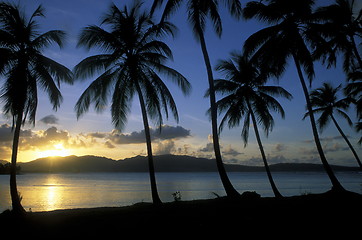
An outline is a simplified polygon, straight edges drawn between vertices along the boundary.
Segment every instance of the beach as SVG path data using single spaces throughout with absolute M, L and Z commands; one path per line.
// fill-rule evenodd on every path
M 206 200 L 178 201 L 154 205 L 150 203 L 138 203 L 130 206 L 120 207 L 91 208 L 62 210 L 28 213 L 22 217 L 13 216 L 10 211 L 6 211 L 0 215 L 0 226 L 7 231 L 13 230 L 17 237 L 28 237 L 32 236 L 41 238 L 78 236 L 83 239 L 87 237 L 126 236 L 139 237 L 143 236 L 169 238 L 200 236 L 233 236 L 239 238 L 244 235 L 259 237 L 264 236 L 276 237 L 280 236 L 307 237 L 317 234 L 324 234 L 324 236 L 356 236 L 360 235 L 360 223 L 362 195 L 353 192 L 339 193 L 329 191 L 321 194 L 308 194 L 297 196 L 286 197 L 279 199 L 272 197 L 261 197 L 254 192 L 244 192 L 240 198 L 231 200 L 224 197 Z

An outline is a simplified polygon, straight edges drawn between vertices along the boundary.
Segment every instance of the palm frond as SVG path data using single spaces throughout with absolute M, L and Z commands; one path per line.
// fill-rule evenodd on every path
M 117 61 L 117 57 L 112 54 L 99 54 L 101 55 L 96 55 L 88 57 L 83 60 L 75 66 L 73 71 L 76 79 L 85 79 L 91 77 L 97 73 L 104 71 L 105 71 L 113 64 Z
M 98 48 L 102 50 L 109 51 L 122 47 L 121 43 L 119 43 L 115 37 L 115 36 L 103 29 L 97 26 L 92 25 L 84 28 L 83 29 L 80 35 L 77 46 L 78 47 L 82 46 L 88 49 L 94 48 Z
M 48 47 L 54 43 L 55 43 L 61 48 L 63 47 L 66 34 L 64 31 L 58 30 L 52 30 L 42 34 L 36 38 L 32 41 L 32 45 L 33 45 L 35 49 L 40 49 Z
M 61 82 L 64 82 L 68 84 L 73 84 L 73 72 L 63 65 L 49 58 L 39 54 L 38 53 L 35 57 L 34 65 L 38 65 L 42 66 L 45 71 L 49 72 L 49 74 L 53 76 L 59 87 Z
M 34 81 L 38 80 L 40 86 L 44 91 L 44 92 L 48 94 L 49 98 L 54 110 L 58 110 L 57 109 L 60 105 L 63 99 L 62 95 L 55 82 L 52 76 L 48 70 L 45 66 L 41 64 L 37 64 L 35 68 L 34 69 L 33 77 Z M 31 84 L 28 86 L 32 86 Z
M 130 104 L 132 99 L 134 95 L 135 90 L 133 85 L 129 78 L 127 71 L 123 71 L 120 75 L 116 84 L 112 95 L 111 114 L 112 118 L 112 122 L 118 130 L 122 131 L 125 126 L 127 122 L 127 118 L 131 108 Z
M 241 133 L 241 136 L 244 142 L 244 147 L 246 147 L 248 142 L 249 133 L 250 123 L 250 112 L 247 112 L 244 117 L 244 122 Z
M 116 71 L 108 70 L 102 74 L 89 85 L 78 100 L 75 106 L 75 109 L 77 117 L 78 118 L 88 111 L 91 103 L 94 103 L 95 110 L 98 112 L 102 112 L 107 105 L 107 98 L 111 87 L 114 82 L 114 80 L 118 77 L 119 73 L 116 69 Z
M 339 109 L 336 110 L 336 111 L 338 115 L 342 117 L 346 120 L 350 127 L 351 125 L 352 127 L 353 123 L 352 120 L 350 118 L 347 113 L 346 113 L 343 111 Z

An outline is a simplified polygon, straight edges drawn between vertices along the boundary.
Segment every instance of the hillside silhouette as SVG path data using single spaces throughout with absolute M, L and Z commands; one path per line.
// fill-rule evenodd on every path
M 70 172 L 74 173 L 81 172 L 148 172 L 147 157 L 145 156 L 137 156 L 120 160 L 114 160 L 109 158 L 89 155 L 85 156 L 76 156 L 61 157 L 52 157 L 42 158 L 32 161 L 24 163 L 19 163 L 22 172 L 38 172 L 51 173 Z M 211 159 L 180 155 L 160 155 L 155 157 L 155 170 L 158 172 L 216 172 L 217 170 L 215 162 Z M 319 164 L 301 163 L 280 163 L 270 165 L 271 171 L 323 171 L 323 167 Z M 226 170 L 230 172 L 254 172 L 265 171 L 264 167 L 260 166 L 252 166 L 233 164 L 225 164 Z M 358 171 L 358 167 L 332 166 L 337 171 Z

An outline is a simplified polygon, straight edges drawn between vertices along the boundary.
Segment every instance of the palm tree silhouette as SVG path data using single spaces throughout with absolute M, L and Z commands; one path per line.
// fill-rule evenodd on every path
M 43 55 L 42 51 L 54 43 L 62 48 L 65 36 L 65 32 L 57 30 L 50 31 L 40 34 L 39 31 L 39 24 L 36 20 L 37 17 L 44 17 L 44 8 L 40 5 L 33 13 L 28 20 L 25 16 L 26 14 L 20 10 L 20 7 L 6 3 L 0 3 L 0 72 L 5 78 L 0 97 L 4 104 L 3 110 L 5 114 L 12 116 L 14 133 L 11 162 L 10 187 L 13 211 L 20 214 L 25 212 L 21 204 L 21 200 L 17 191 L 16 174 L 16 170 L 17 156 L 21 127 L 28 118 L 30 123 L 35 124 L 35 119 L 38 102 L 38 88 L 47 93 L 54 110 L 57 110 L 62 101 L 62 96 L 59 88 L 61 82 L 73 83 L 72 72 L 64 66 Z
M 117 129 L 122 130 L 126 123 L 133 97 L 137 94 L 139 99 L 142 113 L 147 149 L 152 198 L 154 203 L 161 203 L 157 190 L 152 150 L 150 129 L 148 120 L 149 116 L 161 128 L 163 121 L 162 112 L 168 117 L 169 109 L 174 117 L 178 122 L 179 118 L 175 102 L 169 90 L 158 73 L 163 74 L 179 86 L 184 94 L 188 94 L 191 88 L 187 79 L 175 70 L 165 65 L 166 60 L 172 59 L 171 49 L 163 42 L 158 39 L 163 35 L 172 35 L 176 28 L 170 23 L 164 22 L 155 26 L 150 15 L 145 12 L 141 12 L 141 3 L 137 2 L 129 9 L 125 6 L 121 11 L 116 5 L 112 5 L 108 13 L 103 19 L 102 24 L 110 26 L 110 31 L 97 26 L 89 26 L 83 29 L 79 39 L 78 46 L 83 46 L 89 49 L 98 48 L 105 53 L 88 57 L 79 63 L 74 70 L 76 78 L 88 78 L 98 73 L 100 74 L 83 93 L 77 102 L 75 108 L 78 118 L 88 110 L 92 102 L 96 110 L 101 111 L 106 108 L 109 96 L 112 95 L 111 114 L 113 123 Z
M 274 120 L 269 110 L 277 112 L 284 118 L 285 114 L 283 108 L 273 96 L 280 96 L 288 99 L 292 98 L 291 94 L 281 87 L 277 86 L 265 86 L 269 76 L 273 74 L 264 69 L 260 69 L 256 63 L 251 61 L 244 56 L 233 52 L 231 60 L 220 60 L 215 70 L 219 71 L 228 78 L 215 80 L 215 89 L 216 93 L 220 93 L 226 96 L 216 102 L 218 109 L 225 114 L 220 124 L 220 132 L 226 123 L 231 128 L 238 126 L 244 117 L 244 122 L 241 135 L 244 142 L 244 147 L 247 145 L 249 133 L 250 121 L 251 120 L 262 158 L 273 192 L 276 197 L 282 197 L 275 184 L 271 173 L 269 167 L 261 140 L 258 128 L 258 124 L 262 126 L 267 136 L 272 129 L 274 124 Z
M 209 55 L 207 49 L 206 42 L 204 34 L 206 26 L 206 22 L 207 18 L 210 18 L 213 27 L 218 36 L 220 37 L 222 33 L 222 25 L 221 18 L 218 12 L 218 6 L 220 2 L 226 3 L 229 11 L 233 16 L 238 17 L 241 15 L 241 4 L 239 0 L 226 0 L 222 1 L 208 0 L 189 0 L 181 1 L 167 0 L 161 19 L 161 22 L 169 18 L 180 6 L 184 2 L 186 2 L 188 19 L 192 27 L 196 39 L 200 44 L 203 55 L 208 77 L 209 89 L 210 110 L 211 114 L 213 144 L 217 167 L 224 188 L 228 197 L 237 197 L 239 194 L 232 185 L 227 175 L 222 159 L 218 135 L 217 111 L 215 93 L 213 84 L 214 78 Z M 163 4 L 164 0 L 154 0 L 151 10 L 151 15 L 155 9 Z
M 353 124 L 347 113 L 343 111 L 348 109 L 352 100 L 352 99 L 348 97 L 339 100 L 337 95 L 341 88 L 341 84 L 335 88 L 329 83 L 323 83 L 323 86 L 314 90 L 310 93 L 311 103 L 314 108 L 313 111 L 315 113 L 319 113 L 320 115 L 318 122 L 319 127 L 321 131 L 327 126 L 330 120 L 332 120 L 340 134 L 346 142 L 353 154 L 361 170 L 362 170 L 362 165 L 357 153 L 350 142 L 347 137 L 342 130 L 334 116 L 334 112 L 335 113 L 344 118 L 351 127 Z M 310 115 L 306 113 L 304 118 Z
M 275 70 L 276 73 L 283 74 L 289 57 L 293 58 L 298 74 L 305 98 L 306 103 L 310 118 L 314 140 L 323 166 L 332 184 L 332 189 L 338 191 L 346 191 L 336 177 L 326 158 L 322 148 L 317 129 L 307 86 L 304 78 L 303 71 L 307 74 L 310 83 L 312 82 L 314 75 L 313 59 L 309 50 L 307 44 L 318 37 L 309 30 L 309 24 L 312 19 L 312 8 L 314 4 L 314 0 L 297 1 L 283 0 L 270 0 L 266 3 L 253 1 L 248 3 L 244 9 L 243 14 L 245 19 L 257 18 L 261 21 L 271 24 L 271 26 L 265 28 L 253 34 L 245 41 L 244 48 L 245 54 L 249 55 L 253 54 L 260 62 L 261 66 L 268 66 Z
M 335 65 L 338 53 L 341 52 L 344 58 L 343 67 L 346 73 L 353 71 L 357 68 L 362 68 L 362 59 L 357 47 L 359 42 L 356 43 L 356 37 L 361 37 L 362 27 L 361 28 L 362 14 L 362 9 L 357 10 L 357 1 L 351 0 L 336 0 L 335 3 L 328 6 L 320 7 L 315 11 L 314 16 L 315 20 L 320 24 L 313 24 L 314 30 L 319 32 L 321 36 L 327 39 L 326 45 L 323 47 L 319 46 L 314 53 L 314 56 L 328 62 L 328 66 Z

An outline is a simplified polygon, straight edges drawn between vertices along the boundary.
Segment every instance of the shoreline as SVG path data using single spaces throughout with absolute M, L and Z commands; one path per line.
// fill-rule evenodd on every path
M 186 231 L 190 233 L 208 235 L 227 233 L 233 234 L 252 233 L 257 229 L 267 229 L 275 231 L 299 231 L 298 235 L 308 232 L 312 234 L 321 233 L 329 233 L 360 234 L 359 218 L 362 213 L 362 195 L 354 192 L 337 193 L 332 191 L 319 194 L 310 194 L 280 198 L 270 197 L 261 197 L 252 192 L 244 192 L 239 199 L 232 200 L 222 197 L 204 200 L 169 202 L 158 205 L 154 205 L 150 203 L 138 203 L 128 206 L 56 210 L 47 212 L 38 212 L 28 213 L 23 217 L 13 217 L 10 211 L 6 211 L 0 215 L 0 225 L 4 229 L 18 229 L 17 234 L 25 236 L 67 236 L 75 234 L 79 236 L 114 236 L 116 230 L 129 234 L 149 234 L 157 230 L 158 234 L 171 237 L 173 233 L 183 235 Z M 255 232 L 255 234 L 261 234 L 266 232 Z

